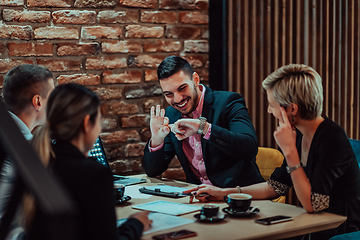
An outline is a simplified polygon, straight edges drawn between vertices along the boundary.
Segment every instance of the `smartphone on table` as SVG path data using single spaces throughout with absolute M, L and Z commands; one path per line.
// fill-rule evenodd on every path
M 260 224 L 269 225 L 282 222 L 293 220 L 293 218 L 289 216 L 279 215 L 275 216 L 265 218 L 257 219 L 256 218 L 255 222 Z
M 180 231 L 176 231 L 168 233 L 156 235 L 153 236 L 153 239 L 158 240 L 169 240 L 182 239 L 191 237 L 196 236 L 197 236 L 197 233 L 192 231 L 186 230 L 178 230 Z

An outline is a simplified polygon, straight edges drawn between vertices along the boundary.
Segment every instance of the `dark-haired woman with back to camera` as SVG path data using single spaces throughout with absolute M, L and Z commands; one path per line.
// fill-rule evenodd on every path
M 211 186 L 202 185 L 196 194 L 207 193 L 212 196 L 208 199 L 218 200 L 231 193 L 242 192 L 252 195 L 254 199 L 273 199 L 281 195 L 286 195 L 291 186 L 293 186 L 297 196 L 304 209 L 309 213 L 322 211 L 347 216 L 347 220 L 337 228 L 314 233 L 309 236 L 315 240 L 328 239 L 335 235 L 360 230 L 360 169 L 347 136 L 342 128 L 326 117 L 321 116 L 323 108 L 323 92 L 321 76 L 312 68 L 301 64 L 291 64 L 282 67 L 269 75 L 262 83 L 263 87 L 266 91 L 269 104 L 268 110 L 278 121 L 279 125 L 275 131 L 274 136 L 285 157 L 283 165 L 275 170 L 267 182 L 239 188 L 232 188 L 222 189 Z M 196 187 L 185 192 L 197 191 Z
M 101 131 L 100 122 L 101 116 L 99 99 L 93 92 L 80 85 L 74 84 L 65 84 L 56 87 L 49 97 L 46 114 L 47 118 L 47 123 L 36 130 L 32 143 L 35 149 L 39 154 L 42 161 L 60 181 L 73 199 L 79 212 L 80 220 L 79 239 L 90 240 L 104 239 L 108 240 L 123 239 L 140 239 L 142 232 L 150 227 L 152 221 L 148 219 L 148 212 L 133 213 L 123 225 L 117 228 L 116 221 L 112 173 L 108 168 L 98 163 L 95 159 L 87 158 L 87 154 L 95 142 Z M 24 202 L 24 213 L 28 239 L 46 240 L 50 233 L 44 227 L 47 219 L 41 212 L 40 208 L 34 204 L 34 199 L 27 195 Z

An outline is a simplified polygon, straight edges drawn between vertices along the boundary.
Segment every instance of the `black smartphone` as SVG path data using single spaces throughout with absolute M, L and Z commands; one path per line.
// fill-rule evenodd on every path
M 197 236 L 197 233 L 192 231 L 186 230 L 179 230 L 181 231 L 176 231 L 168 233 L 156 235 L 153 236 L 153 239 L 160 240 L 169 240 L 182 239 L 190 237 Z
M 293 218 L 289 216 L 279 215 L 275 216 L 265 218 L 257 219 L 256 218 L 255 222 L 260 224 L 269 225 L 282 222 L 293 220 Z

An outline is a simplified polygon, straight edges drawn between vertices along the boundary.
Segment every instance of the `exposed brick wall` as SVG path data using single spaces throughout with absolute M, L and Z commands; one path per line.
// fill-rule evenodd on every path
M 41 0 L 0 0 L 1 19 L 0 24 L 0 91 L 2 91 L 3 78 L 7 71 L 16 65 L 26 63 L 44 65 L 52 71 L 59 84 L 73 82 L 85 85 L 97 93 L 101 99 L 102 123 L 103 130 L 102 137 L 114 171 L 123 174 L 142 171 L 140 162 L 144 146 L 150 137 L 149 124 L 149 108 L 156 104 L 166 105 L 157 81 L 156 68 L 165 57 L 172 55 L 179 55 L 186 58 L 199 74 L 205 84 L 208 80 L 208 0 Z M 178 165 L 175 161 L 171 166 L 175 167 Z

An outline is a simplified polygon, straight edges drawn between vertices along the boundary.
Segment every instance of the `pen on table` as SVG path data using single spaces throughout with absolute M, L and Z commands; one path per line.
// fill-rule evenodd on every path
M 209 197 L 211 195 L 204 193 L 202 193 L 198 195 L 196 195 L 197 193 L 197 191 L 189 193 L 181 193 L 182 195 L 189 196 L 205 197 Z

